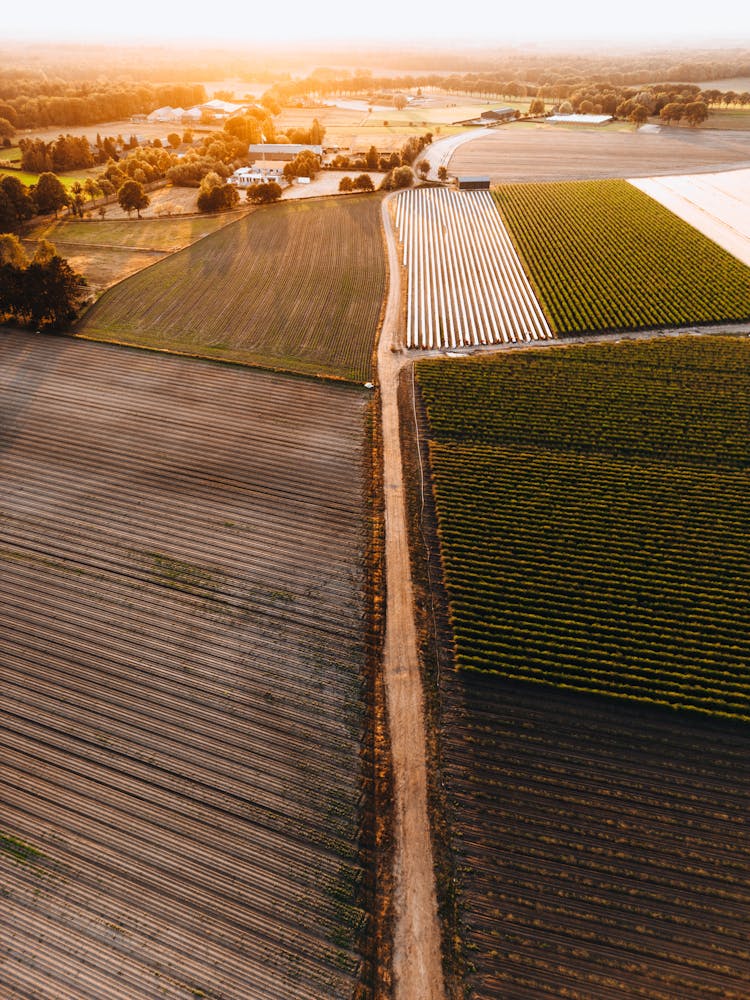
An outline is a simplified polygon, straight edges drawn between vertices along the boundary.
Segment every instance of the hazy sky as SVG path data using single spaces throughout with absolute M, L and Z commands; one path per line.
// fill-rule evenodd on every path
M 657 47 L 674 42 L 714 45 L 721 43 L 750 47 L 750 0 L 725 0 L 717 5 L 671 0 L 630 0 L 626 3 L 606 4 L 592 0 L 537 0 L 529 3 L 485 0 L 464 3 L 442 0 L 364 0 L 225 0 L 215 3 L 193 0 L 134 0 L 114 5 L 95 0 L 80 0 L 72 5 L 55 0 L 12 2 L 3 3 L 0 19 L 0 39 L 25 38 L 51 41 L 119 40 L 221 41 L 342 42 L 350 40 L 399 43 L 440 41 L 447 44 L 471 40 L 481 45 L 501 43 L 567 43 L 604 41 L 613 44 L 639 42 Z

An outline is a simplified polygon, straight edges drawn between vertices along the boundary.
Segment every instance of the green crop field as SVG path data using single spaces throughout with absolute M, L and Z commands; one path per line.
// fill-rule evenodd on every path
M 477 360 L 419 362 L 416 373 L 427 407 L 439 528 L 458 666 L 526 680 L 750 720 L 750 633 L 750 572 L 746 553 L 750 533 L 747 414 L 750 410 L 750 343 L 740 338 L 705 337 L 590 346 Z
M 556 183 L 505 185 L 494 192 L 499 209 L 555 331 L 562 336 L 596 331 L 685 326 L 750 318 L 750 269 L 661 205 L 623 180 L 603 180 Z
M 385 290 L 385 266 L 382 242 L 379 197 L 346 197 L 284 203 L 261 209 L 110 289 L 84 317 L 78 331 L 88 336 L 307 373 L 321 373 L 363 382 L 371 378 L 373 349 Z

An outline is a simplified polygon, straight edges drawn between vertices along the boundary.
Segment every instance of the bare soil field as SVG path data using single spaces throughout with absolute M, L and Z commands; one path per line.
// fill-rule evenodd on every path
M 505 182 L 634 177 L 728 169 L 750 165 L 750 133 L 675 128 L 660 128 L 659 132 L 606 130 L 589 131 L 568 129 L 561 130 L 552 125 L 540 123 L 534 126 L 499 128 L 460 146 L 449 161 L 449 172 L 454 175 L 489 174 L 494 185 Z
M 357 939 L 365 919 L 359 895 L 363 872 L 359 849 L 360 754 L 363 723 L 363 416 L 366 394 L 360 390 L 100 345 L 4 332 L 0 336 L 0 436 L 5 481 L 0 519 L 0 741 L 3 764 L 0 780 L 0 995 L 41 1000 L 132 1000 L 136 997 L 241 1000 L 351 1000 L 362 971 Z
M 635 179 L 631 183 L 662 204 L 750 267 L 750 169 L 725 172 Z
M 717 724 L 524 686 L 444 670 L 443 750 L 464 933 L 476 1000 L 530 1000 L 565 996 L 601 1000 L 625 996 L 671 1000 L 748 996 L 750 989 L 750 962 L 746 939 L 750 861 L 750 730 Z

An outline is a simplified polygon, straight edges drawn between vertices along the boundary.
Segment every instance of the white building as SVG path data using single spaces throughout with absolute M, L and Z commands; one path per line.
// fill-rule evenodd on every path
M 242 167 L 235 171 L 233 175 L 226 182 L 238 188 L 245 189 L 254 184 L 265 183 L 272 181 L 279 182 L 283 180 L 283 174 L 282 170 L 275 168 L 262 169 L 255 167 Z

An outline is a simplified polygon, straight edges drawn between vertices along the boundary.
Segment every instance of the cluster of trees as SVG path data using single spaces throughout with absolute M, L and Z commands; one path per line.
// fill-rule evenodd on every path
M 14 129 L 44 128 L 51 125 L 78 126 L 127 118 L 135 114 L 147 114 L 156 107 L 166 105 L 187 107 L 206 102 L 206 92 L 202 84 L 166 84 L 107 82 L 102 79 L 72 82 L 43 75 L 36 77 L 5 72 L 0 78 L 0 118 L 6 119 Z
M 86 297 L 86 282 L 82 275 L 75 272 L 64 258 L 60 257 L 53 246 L 44 240 L 39 243 L 34 257 L 30 260 L 17 237 L 11 234 L 0 234 L 0 318 L 39 330 L 64 328 L 75 319 Z
M 0 231 L 9 231 L 17 228 L 24 221 L 38 214 L 56 213 L 61 208 L 69 204 L 69 195 L 59 179 L 50 171 L 41 174 L 36 184 L 27 187 L 11 174 L 4 175 L 0 181 Z
M 321 168 L 321 161 L 319 156 L 315 154 L 310 150 L 302 150 L 293 159 L 285 164 L 283 170 L 284 177 L 291 183 L 295 177 L 307 177 L 313 180 Z
M 369 175 L 364 173 L 354 178 L 345 175 L 339 182 L 339 191 L 344 192 L 359 191 L 368 192 L 374 190 L 374 185 Z
M 380 190 L 392 191 L 410 187 L 414 184 L 415 176 L 411 167 L 407 165 L 403 165 L 388 172 L 381 182 L 380 186 Z
M 22 138 L 19 142 L 22 169 L 30 172 L 41 173 L 45 171 L 59 172 L 69 170 L 90 168 L 94 165 L 95 159 L 88 139 L 84 136 L 73 136 L 68 134 L 60 136 L 51 142 L 46 142 L 40 139 Z
M 371 146 L 365 156 L 353 158 L 343 154 L 337 154 L 331 162 L 332 169 L 340 170 L 345 169 L 362 169 L 386 171 L 402 165 L 401 153 L 396 152 L 380 154 L 375 146 Z
M 216 212 L 234 208 L 238 202 L 239 198 L 238 192 L 235 187 L 226 183 L 223 177 L 214 172 L 210 172 L 201 181 L 197 204 L 199 211 L 204 212 Z
M 224 131 L 244 142 L 246 148 L 248 143 L 273 142 L 277 141 L 274 122 L 268 110 L 260 107 L 251 107 L 246 114 L 233 116 L 224 123 Z
M 282 188 L 276 181 L 269 181 L 250 185 L 247 190 L 247 200 L 253 204 L 266 204 L 278 201 L 281 197 L 282 193 Z

